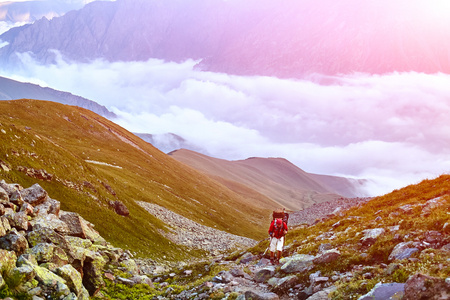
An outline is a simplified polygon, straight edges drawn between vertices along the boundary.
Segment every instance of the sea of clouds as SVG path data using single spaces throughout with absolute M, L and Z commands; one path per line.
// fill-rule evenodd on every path
M 60 56 L 57 65 L 39 65 L 28 54 L 21 54 L 24 69 L 14 71 L 0 70 L 0 75 L 21 81 L 34 83 L 79 95 L 102 104 L 118 115 L 117 123 L 133 132 L 159 134 L 174 133 L 203 149 L 206 154 L 223 159 L 234 160 L 252 157 L 284 157 L 307 172 L 370 179 L 370 183 L 366 186 L 368 195 L 379 195 L 421 180 L 450 172 L 450 123 L 448 119 L 450 112 L 450 74 L 396 73 L 382 75 L 354 74 L 327 76 L 316 74 L 300 79 L 284 79 L 260 76 L 237 76 L 196 70 L 197 61 L 190 60 L 183 63 L 166 62 L 154 59 L 143 62 L 108 62 L 100 59 L 89 63 L 76 63 L 65 60 Z

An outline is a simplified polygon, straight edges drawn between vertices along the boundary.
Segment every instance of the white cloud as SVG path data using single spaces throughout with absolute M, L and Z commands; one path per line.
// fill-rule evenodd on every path
M 58 65 L 46 66 L 36 64 L 28 55 L 21 55 L 27 69 L 19 73 L 15 72 L 14 78 L 33 82 L 86 97 L 112 109 L 120 118 L 117 122 L 131 131 L 157 134 L 171 132 L 180 135 L 192 143 L 202 146 L 208 154 L 224 159 L 241 159 L 253 156 L 286 158 L 306 171 L 322 174 L 330 174 L 373 179 L 378 184 L 370 187 L 373 193 L 384 192 L 450 171 L 450 159 L 447 148 L 450 143 L 450 124 L 447 120 L 450 112 L 450 75 L 442 74 L 399 73 L 380 75 L 355 74 L 346 76 L 328 77 L 317 75 L 305 80 L 291 80 L 268 77 L 247 77 L 199 71 L 195 70 L 196 61 L 188 61 L 179 64 L 153 60 L 142 62 L 119 62 L 111 63 L 100 60 L 89 63 L 69 63 L 60 59 Z

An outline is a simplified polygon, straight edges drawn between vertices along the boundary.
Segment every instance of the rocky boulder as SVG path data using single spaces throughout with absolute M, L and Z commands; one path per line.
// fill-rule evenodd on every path
M 376 228 L 374 229 L 363 230 L 364 236 L 365 237 L 361 238 L 361 243 L 365 246 L 369 246 L 375 243 L 379 236 L 380 236 L 385 233 L 385 229 L 383 228 Z
M 9 185 L 1 180 L 0 186 L 0 288 L 5 287 L 12 291 L 17 291 L 26 297 L 40 299 L 44 298 L 55 299 L 89 299 L 90 295 L 95 295 L 104 284 L 103 275 L 106 269 L 119 269 L 128 273 L 134 278 L 140 274 L 136 263 L 126 251 L 111 246 L 94 230 L 92 225 L 77 214 L 73 213 L 60 211 L 60 202 L 50 198 L 45 190 L 37 184 L 25 189 L 17 185 Z M 139 278 L 134 281 L 146 284 L 151 284 L 151 279 Z M 13 282 L 14 286 L 7 286 Z
M 403 299 L 400 297 L 404 294 L 404 290 L 405 284 L 399 283 L 379 283 L 375 285 L 375 286 L 370 292 L 365 295 L 361 296 L 358 300 L 374 300 L 395 299 Z
M 450 281 L 441 278 L 437 278 L 421 274 L 415 274 L 409 278 L 405 284 L 405 292 L 403 300 L 411 300 L 422 299 L 433 300 L 450 299 Z
M 309 255 L 300 254 L 296 254 L 296 255 L 289 257 L 280 259 L 280 263 L 282 263 L 281 271 L 285 273 L 299 273 L 307 271 L 313 268 L 313 261 L 315 258 L 315 256 Z
M 22 197 L 24 201 L 29 203 L 34 206 L 44 203 L 48 196 L 48 193 L 37 183 L 32 186 L 28 188 L 24 189 L 20 192 Z

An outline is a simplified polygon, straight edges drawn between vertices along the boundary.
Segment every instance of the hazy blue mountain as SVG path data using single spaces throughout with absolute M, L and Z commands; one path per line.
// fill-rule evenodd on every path
M 116 115 L 108 110 L 107 108 L 95 102 L 79 96 L 45 87 L 34 84 L 20 82 L 6 78 L 0 76 L 0 100 L 30 99 L 45 100 L 86 108 L 98 114 L 108 118 L 114 118 Z
M 203 61 L 198 65 L 201 69 L 248 75 L 256 74 L 295 77 L 316 73 L 333 74 L 358 72 L 381 73 L 397 71 L 450 72 L 450 57 L 445 49 L 450 49 L 450 19 L 429 9 L 434 8 L 418 2 L 380 0 L 376 1 L 342 0 L 287 0 L 282 2 L 273 0 L 189 0 L 118 0 L 114 2 L 93 2 L 81 9 L 50 20 L 42 19 L 29 26 L 7 32 L 0 37 L 10 44 L 0 49 L 0 60 L 3 65 L 16 63 L 15 52 L 30 52 L 42 63 L 53 63 L 56 55 L 49 49 L 58 49 L 65 57 L 79 61 L 87 61 L 97 58 L 104 58 L 111 61 L 127 61 L 157 58 L 169 61 L 182 61 L 190 58 Z

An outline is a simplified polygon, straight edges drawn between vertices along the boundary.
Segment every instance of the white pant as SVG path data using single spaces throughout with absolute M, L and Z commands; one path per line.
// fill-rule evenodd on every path
M 281 237 L 278 239 L 274 237 L 271 240 L 270 246 L 270 250 L 271 252 L 275 252 L 275 250 L 280 251 L 284 250 L 283 249 L 284 241 L 284 237 Z

